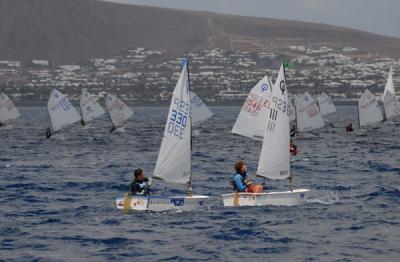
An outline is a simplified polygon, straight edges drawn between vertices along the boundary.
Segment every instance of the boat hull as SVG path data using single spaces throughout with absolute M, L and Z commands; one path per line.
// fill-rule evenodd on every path
M 299 205 L 303 203 L 307 200 L 308 194 L 311 191 L 307 189 L 297 189 L 292 191 L 279 192 L 257 193 L 238 193 L 238 198 L 235 202 L 235 193 L 228 194 L 222 195 L 223 203 L 225 207 L 242 206 L 294 206 Z M 237 205 L 233 204 L 236 202 Z
M 200 195 L 196 195 L 192 196 L 133 196 L 130 205 L 130 209 L 140 211 L 164 212 L 165 211 L 193 211 L 203 207 L 205 202 L 209 197 Z M 116 199 L 116 205 L 118 209 L 124 209 L 124 204 L 125 198 L 121 197 Z

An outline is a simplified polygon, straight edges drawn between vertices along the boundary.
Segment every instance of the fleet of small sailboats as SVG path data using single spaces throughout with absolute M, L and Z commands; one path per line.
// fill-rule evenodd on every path
M 286 84 L 285 67 L 282 62 L 275 84 L 272 84 L 268 76 L 264 76 L 251 90 L 230 133 L 262 142 L 261 150 L 256 174 L 264 179 L 283 180 L 290 179 L 290 190 L 278 192 L 255 193 L 237 192 L 222 195 L 223 206 L 261 206 L 270 205 L 289 206 L 298 205 L 307 200 L 310 189 L 292 189 L 289 146 L 291 132 L 289 123 L 295 120 L 295 131 L 301 133 L 325 127 L 324 117 L 337 111 L 329 95 L 323 92 L 314 99 L 309 93 L 297 94 L 290 100 Z M 188 195 L 162 196 L 129 195 L 116 198 L 117 209 L 149 211 L 166 211 L 170 210 L 187 211 L 199 209 L 209 197 L 204 195 L 192 195 L 192 144 L 193 128 L 212 117 L 213 113 L 201 99 L 191 90 L 188 66 L 187 59 L 181 66 L 181 72 L 172 95 L 163 137 L 154 171 L 153 177 L 167 183 L 187 185 Z M 81 113 L 72 105 L 67 96 L 56 89 L 52 89 L 47 105 L 49 117 L 49 127 L 46 132 L 47 138 L 80 121 L 83 126 L 107 113 L 112 125 L 111 132 L 123 127 L 123 125 L 134 113 L 123 101 L 116 96 L 108 93 L 105 98 L 106 110 L 100 105 L 96 96 L 83 89 L 79 104 Z M 391 66 L 383 94 L 379 99 L 366 88 L 357 103 L 359 127 L 363 127 L 400 116 L 400 103 L 397 98 L 393 81 L 393 70 Z M 20 113 L 6 94 L 0 93 L 0 126 L 19 117 Z
M 14 120 L 20 117 L 20 113 L 11 100 L 6 94 L 2 93 L 0 93 L 0 126 L 5 125 L 5 123 L 9 121 Z

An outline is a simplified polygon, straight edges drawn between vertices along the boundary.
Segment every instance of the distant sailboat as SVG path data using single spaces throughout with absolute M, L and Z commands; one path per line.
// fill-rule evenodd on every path
M 78 112 L 65 95 L 55 89 L 52 89 L 47 105 L 48 112 L 50 117 L 50 126 L 46 132 L 46 137 L 49 138 L 58 131 L 68 126 L 81 120 L 81 117 Z
M 114 95 L 108 93 L 106 97 L 106 108 L 113 126 L 110 131 L 111 132 L 115 131 L 118 127 L 121 127 L 123 123 L 127 121 L 134 113 L 124 102 Z
M 105 113 L 104 109 L 101 106 L 97 101 L 96 97 L 88 92 L 85 88 L 84 90 L 83 88 L 82 93 L 80 100 L 80 107 L 82 116 L 82 120 L 81 122 L 82 126 L 83 126 L 89 122 L 101 116 Z
M 400 115 L 400 103 L 397 99 L 392 74 L 393 70 L 391 65 L 387 81 L 385 87 L 384 94 L 383 92 L 382 98 L 383 106 L 386 119 L 391 119 L 396 117 Z
M 315 100 L 306 91 L 304 94 L 297 98 L 295 103 L 296 105 L 296 121 L 297 131 L 301 132 L 305 132 L 324 127 L 325 124 L 320 111 Z
M 191 102 L 187 63 L 185 63 L 173 93 L 163 138 L 155 168 L 154 173 L 154 177 L 164 180 L 165 182 L 179 184 L 187 184 L 189 188 L 189 194 L 178 196 L 146 196 L 134 195 L 130 198 L 117 198 L 116 201 L 117 208 L 122 209 L 127 206 L 131 209 L 138 210 L 161 211 L 176 210 L 183 211 L 196 210 L 203 205 L 208 196 L 196 195 L 192 195 L 191 180 L 192 182 L 191 157 L 191 131 L 192 127 L 191 112 Z M 130 200 L 130 204 L 124 203 Z
M 2 126 L 7 122 L 13 120 L 14 120 L 20 117 L 20 113 L 11 100 L 6 94 L 2 93 L 0 93 L 0 126 Z
M 266 99 L 268 115 L 267 121 L 264 125 L 264 129 L 263 142 L 257 170 L 257 175 L 270 179 L 283 180 L 291 177 L 289 143 L 290 138 L 288 106 L 288 98 L 284 68 L 284 65 L 282 64 L 276 81 L 270 95 Z M 224 206 L 263 206 L 267 205 L 290 206 L 301 204 L 307 199 L 308 189 L 298 189 L 281 192 L 257 193 L 234 193 L 222 195 Z
M 192 126 L 196 126 L 212 117 L 214 114 L 200 98 L 199 96 L 194 93 L 195 92 L 189 91 L 191 92 L 191 96 L 192 116 Z
M 265 128 L 268 121 L 270 111 L 269 109 L 271 101 L 270 99 L 272 95 L 272 85 L 267 75 L 266 75 L 252 88 L 243 106 L 235 123 L 231 132 L 235 134 L 251 138 L 252 139 L 260 141 L 263 141 L 263 137 L 265 132 Z
M 323 92 L 318 97 L 317 95 L 317 100 L 320 111 L 322 116 L 325 116 L 329 114 L 335 113 L 337 109 L 336 108 L 331 99 L 327 94 Z
M 383 121 L 383 117 L 382 112 L 378 103 L 375 96 L 367 89 L 366 89 L 360 98 L 358 102 L 358 108 L 359 126 L 362 127 L 371 124 Z

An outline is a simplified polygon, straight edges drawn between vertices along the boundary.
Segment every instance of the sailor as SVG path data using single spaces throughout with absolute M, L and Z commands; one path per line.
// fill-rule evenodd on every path
M 80 122 L 80 123 L 82 127 L 86 125 L 86 124 L 82 118 Z
M 350 123 L 350 124 L 346 126 L 346 132 L 353 132 L 354 130 L 352 126 L 352 123 Z
M 247 173 L 247 166 L 244 161 L 239 161 L 235 163 L 235 168 L 236 172 L 233 178 L 232 184 L 233 186 L 233 190 L 236 192 L 261 193 L 262 193 L 263 189 L 262 185 L 253 184 L 251 181 L 247 180 L 246 171 Z
M 295 136 L 297 132 L 296 127 L 294 124 L 291 128 L 290 132 L 290 136 L 293 137 Z
M 45 135 L 46 133 L 46 138 L 48 139 L 52 136 L 51 129 L 49 126 L 46 130 Z
M 149 195 L 150 193 L 150 187 L 153 179 L 144 177 L 144 173 L 142 169 L 138 168 L 139 169 L 134 170 L 134 180 L 130 185 L 132 195 Z
M 116 127 L 114 126 L 110 129 L 110 133 L 114 132 L 116 129 Z
M 297 147 L 293 142 L 291 138 L 290 140 L 290 151 L 291 155 L 296 156 L 297 154 Z

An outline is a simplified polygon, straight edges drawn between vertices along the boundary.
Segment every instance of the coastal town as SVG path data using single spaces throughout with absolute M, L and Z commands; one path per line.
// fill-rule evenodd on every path
M 129 104 L 150 104 L 154 102 L 161 103 L 169 101 L 174 85 L 180 72 L 179 65 L 183 56 L 190 61 L 190 77 L 192 89 L 207 102 L 213 104 L 236 103 L 244 100 L 252 86 L 266 74 L 274 81 L 280 62 L 284 59 L 288 62 L 287 75 L 288 83 L 291 93 L 309 92 L 314 95 L 326 91 L 335 101 L 351 101 L 357 99 L 366 88 L 377 95 L 382 94 L 390 65 L 393 64 L 395 85 L 400 79 L 395 70 L 400 66 L 400 60 L 359 52 L 357 48 L 349 47 L 338 49 L 297 45 L 291 45 L 284 48 L 278 53 L 231 51 L 216 49 L 186 53 L 181 57 L 172 58 L 160 51 L 141 48 L 129 49 L 107 58 L 97 58 L 80 64 L 56 65 L 47 60 L 38 59 L 27 62 L 0 60 L 0 89 L 11 96 L 16 103 L 40 104 L 47 100 L 51 89 L 54 87 L 67 94 L 74 102 L 79 99 L 83 87 L 102 98 L 108 92 L 117 94 Z

